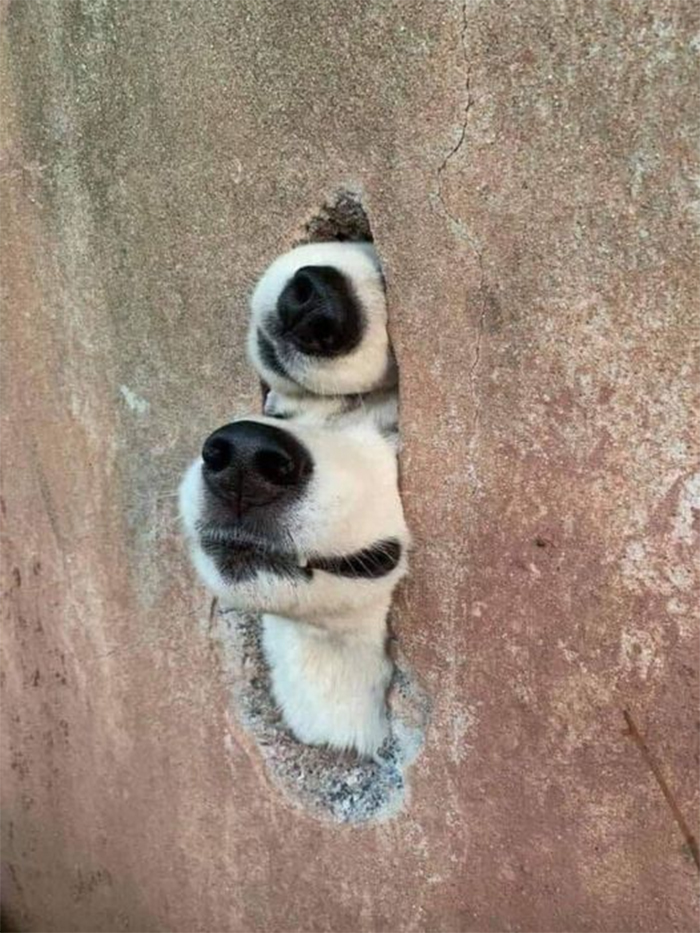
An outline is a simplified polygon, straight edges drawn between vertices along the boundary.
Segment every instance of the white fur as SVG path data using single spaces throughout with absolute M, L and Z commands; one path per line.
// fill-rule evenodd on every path
M 388 340 L 386 303 L 382 275 L 376 251 L 370 243 L 330 242 L 303 245 L 276 259 L 259 280 L 251 299 L 251 324 L 248 337 L 248 355 L 254 367 L 272 388 L 285 395 L 298 395 L 306 392 L 316 395 L 340 395 L 369 392 L 396 383 L 396 373 Z M 277 302 L 286 285 L 298 270 L 306 265 L 325 265 L 334 267 L 351 281 L 357 298 L 364 311 L 366 327 L 360 344 L 350 353 L 331 359 L 312 359 L 289 348 L 284 350 L 284 362 L 294 382 L 267 368 L 259 353 L 257 341 L 258 328 L 275 344 L 270 321 L 276 314 Z
M 267 614 L 263 616 L 263 646 L 271 670 L 273 695 L 283 712 L 285 721 L 300 740 L 308 744 L 329 744 L 342 749 L 357 749 L 361 754 L 370 755 L 376 752 L 388 734 L 385 698 L 391 676 L 391 665 L 386 655 L 384 641 L 386 607 L 375 609 L 373 622 L 368 625 L 368 611 L 364 610 L 357 620 L 367 632 L 365 638 L 358 635 L 350 618 L 347 632 L 333 633 L 305 623 Z
M 336 427 L 366 424 L 371 421 L 384 435 L 393 439 L 393 444 L 397 443 L 398 401 L 395 389 L 383 389 L 371 393 L 352 396 L 315 396 L 310 394 L 289 396 L 272 390 L 267 395 L 264 406 L 264 413 L 275 418 L 293 419 L 296 423 L 326 427 Z
M 347 556 L 388 538 L 399 539 L 403 552 L 400 563 L 391 573 L 376 579 L 354 579 L 315 569 L 311 580 L 291 579 L 261 570 L 253 579 L 232 583 L 221 576 L 214 561 L 199 545 L 197 524 L 200 518 L 204 494 L 200 460 L 193 462 L 180 486 L 180 511 L 191 545 L 193 561 L 200 577 L 225 606 L 264 613 L 264 649 L 270 665 L 273 693 L 287 724 L 301 741 L 374 754 L 386 735 L 385 694 L 392 669 L 385 652 L 386 619 L 394 586 L 406 572 L 409 538 L 397 489 L 397 467 L 393 444 L 382 436 L 372 421 L 332 428 L 258 417 L 245 419 L 280 426 L 294 434 L 311 452 L 314 464 L 312 478 L 301 502 L 290 509 L 282 530 L 292 543 L 301 567 L 316 556 Z
M 370 243 L 318 243 L 299 247 L 276 260 L 262 276 L 253 294 L 248 349 L 252 364 L 272 389 L 265 402 L 265 416 L 245 419 L 273 424 L 294 434 L 310 451 L 315 468 L 302 500 L 285 514 L 283 533 L 302 568 L 315 557 L 347 556 L 394 537 L 402 546 L 402 559 L 392 572 L 376 579 L 354 579 L 314 569 L 312 579 L 289 579 L 263 570 L 251 579 L 234 584 L 222 577 L 213 559 L 199 547 L 198 524 L 205 501 L 200 459 L 192 463 L 180 486 L 180 509 L 198 574 L 226 606 L 263 613 L 263 648 L 270 667 L 272 692 L 287 725 L 301 741 L 374 755 L 388 734 L 385 697 L 393 669 L 386 653 L 386 620 L 394 588 L 407 569 L 408 534 L 399 497 L 396 458 L 398 416 L 395 369 L 387 335 L 384 289 L 378 258 Z M 332 265 L 350 278 L 367 324 L 360 345 L 348 355 L 329 360 L 314 360 L 285 348 L 284 362 L 294 381 L 269 371 L 259 356 L 256 335 L 259 328 L 271 339 L 265 323 L 276 311 L 277 299 L 294 272 L 304 265 Z

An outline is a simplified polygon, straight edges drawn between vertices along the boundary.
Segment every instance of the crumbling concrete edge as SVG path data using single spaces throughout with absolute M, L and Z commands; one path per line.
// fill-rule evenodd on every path
M 344 753 L 324 747 L 308 746 L 298 741 L 285 726 L 271 694 L 269 673 L 262 649 L 260 618 L 213 605 L 206 635 L 219 645 L 235 718 L 254 740 L 272 784 L 291 803 L 317 818 L 337 823 L 354 824 L 391 819 L 405 806 L 408 792 L 408 770 L 421 749 L 430 713 L 430 702 L 401 653 L 394 650 L 394 673 L 388 696 L 390 735 L 375 759 L 364 759 L 353 753 Z

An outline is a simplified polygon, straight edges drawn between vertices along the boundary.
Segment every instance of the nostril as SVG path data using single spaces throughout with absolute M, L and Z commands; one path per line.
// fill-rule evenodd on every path
M 278 486 L 289 486 L 294 485 L 299 481 L 300 475 L 299 465 L 292 457 L 282 451 L 272 450 L 261 450 L 254 456 L 254 466 L 259 476 L 269 483 Z
M 312 319 L 304 319 L 291 331 L 291 336 L 296 347 L 302 352 L 320 354 L 331 352 L 335 346 L 338 328 L 332 320 L 315 315 Z
M 278 310 L 281 322 L 285 331 L 294 331 L 311 315 L 323 307 L 323 295 L 317 287 L 313 277 L 304 270 L 298 270 L 286 286 L 278 301 Z
M 314 284 L 308 275 L 302 271 L 296 273 L 290 284 L 290 290 L 297 303 L 301 308 L 305 305 L 314 297 L 315 291 Z
M 336 335 L 337 328 L 333 320 L 321 318 L 315 323 L 314 334 L 315 339 L 322 346 L 329 344 L 333 341 Z
M 231 463 L 233 458 L 233 447 L 229 440 L 220 436 L 215 436 L 209 438 L 204 444 L 202 452 L 202 457 L 205 464 L 212 472 L 220 472 L 227 468 Z

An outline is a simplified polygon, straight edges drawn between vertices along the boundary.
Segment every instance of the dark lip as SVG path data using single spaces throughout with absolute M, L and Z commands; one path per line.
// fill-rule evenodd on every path
M 268 331 L 259 326 L 257 331 L 258 349 L 263 362 L 270 371 L 299 387 L 304 388 L 289 371 L 290 364 L 283 357 L 285 348 L 291 347 L 290 343 L 285 340 L 285 336 L 277 327 L 268 325 Z
M 274 547 L 269 542 L 247 537 L 230 531 L 203 527 L 199 533 L 199 543 L 203 550 L 219 564 L 230 570 L 244 570 L 251 571 L 267 569 L 285 573 L 303 572 L 297 557 L 293 552 Z
M 206 549 L 217 549 L 224 550 L 232 555 L 268 557 L 274 559 L 285 559 L 294 560 L 294 554 L 272 547 L 269 543 L 219 531 L 203 529 L 200 533 L 199 538 L 201 545 Z
M 240 576 L 262 570 L 269 570 L 286 576 L 311 578 L 314 571 L 324 571 L 340 577 L 369 580 L 383 577 L 394 571 L 399 565 L 404 549 L 397 538 L 379 539 L 373 545 L 347 555 L 333 556 L 309 555 L 302 566 L 295 552 L 272 548 L 268 542 L 240 536 L 227 530 L 206 527 L 200 530 L 200 544 L 204 551 L 218 563 L 221 569 L 234 576 Z

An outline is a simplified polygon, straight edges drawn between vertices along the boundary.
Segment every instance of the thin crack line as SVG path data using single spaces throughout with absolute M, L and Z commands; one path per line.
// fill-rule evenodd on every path
M 462 15 L 462 26 L 460 34 L 460 45 L 464 66 L 465 102 L 463 108 L 461 130 L 457 141 L 443 159 L 437 170 L 437 197 L 447 218 L 458 228 L 462 228 L 462 222 L 460 218 L 454 216 L 445 202 L 443 192 L 443 176 L 449 164 L 462 147 L 466 139 L 469 118 L 469 114 L 473 106 L 474 102 L 471 92 L 471 83 L 472 67 L 468 58 L 466 43 L 466 37 L 468 28 L 467 7 L 467 0 L 463 0 L 461 11 Z
M 458 227 L 462 227 L 462 220 L 452 214 L 445 201 L 443 191 L 444 184 L 443 177 L 451 161 L 457 154 L 465 143 L 468 125 L 468 116 L 474 103 L 470 90 L 471 80 L 471 66 L 468 66 L 466 82 L 467 101 L 463 111 L 463 122 L 461 126 L 459 138 L 450 151 L 446 154 L 437 170 L 437 195 L 444 212 L 451 222 Z
M 469 444 L 470 456 L 476 447 L 480 426 L 482 406 L 476 384 L 477 374 L 481 360 L 485 321 L 488 308 L 483 251 L 479 243 L 469 231 L 463 220 L 452 212 L 446 202 L 444 194 L 444 176 L 451 162 L 455 158 L 466 142 L 470 116 L 474 103 L 472 91 L 472 68 L 467 49 L 468 18 L 467 13 L 467 0 L 463 0 L 461 8 L 462 24 L 460 35 L 460 44 L 464 73 L 464 89 L 465 97 L 462 112 L 462 122 L 458 139 L 441 161 L 436 173 L 436 196 L 444 216 L 457 233 L 458 237 L 469 245 L 475 254 L 479 269 L 479 278 L 477 294 L 480 305 L 474 354 L 469 370 L 469 382 L 474 405 Z M 464 299 L 466 315 L 469 319 L 471 308 L 468 292 Z M 479 484 L 474 474 L 472 496 L 477 494 Z
M 691 831 L 669 786 L 664 777 L 660 767 L 651 752 L 646 742 L 640 733 L 629 711 L 625 708 L 622 712 L 627 726 L 628 734 L 638 746 L 645 762 L 651 771 L 671 811 L 689 850 L 697 868 L 700 872 L 700 852 L 697 841 Z
M 467 0 L 463 0 L 461 9 L 462 15 L 462 27 L 460 33 L 460 45 L 463 62 L 465 99 L 462 112 L 462 121 L 459 136 L 456 142 L 443 158 L 436 172 L 436 190 L 434 194 L 439 202 L 443 214 L 458 232 L 461 239 L 468 243 L 476 254 L 481 272 L 480 290 L 483 284 L 483 266 L 481 249 L 478 243 L 469 232 L 462 218 L 455 215 L 449 208 L 444 196 L 444 176 L 451 162 L 466 142 L 469 119 L 469 115 L 475 103 L 472 93 L 472 66 L 468 57 L 466 38 L 468 30 L 467 5 Z
M 478 289 L 478 293 L 481 298 L 481 308 L 477 328 L 477 340 L 472 364 L 470 370 L 470 381 L 473 383 L 476 372 L 480 362 L 482 341 L 484 330 L 485 320 L 487 309 L 486 292 L 485 275 L 482 252 L 478 251 L 477 257 L 480 273 L 480 279 Z

